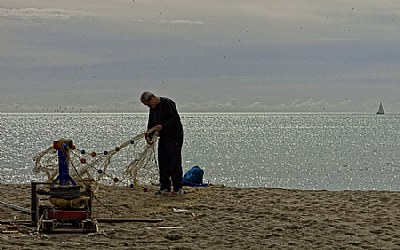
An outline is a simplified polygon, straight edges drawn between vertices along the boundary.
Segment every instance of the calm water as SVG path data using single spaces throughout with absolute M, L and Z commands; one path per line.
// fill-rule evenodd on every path
M 185 132 L 185 142 L 183 150 L 183 166 L 185 171 L 197 164 L 205 170 L 204 179 L 212 183 L 240 187 L 271 187 L 309 189 L 326 189 L 330 190 L 359 189 L 400 190 L 400 115 L 350 114 L 279 113 L 269 114 L 187 114 L 181 114 Z M 64 138 L 72 139 L 78 147 L 98 151 L 107 150 L 120 144 L 146 129 L 147 114 L 3 114 L 0 121 L 0 183 L 29 183 L 34 177 L 32 173 L 33 163 L 32 157 L 52 144 L 53 140 Z

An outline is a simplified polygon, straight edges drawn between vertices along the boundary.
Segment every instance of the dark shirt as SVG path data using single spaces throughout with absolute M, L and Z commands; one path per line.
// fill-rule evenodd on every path
M 155 108 L 150 108 L 148 124 L 148 130 L 156 125 L 162 125 L 161 131 L 159 132 L 160 140 L 164 140 L 183 139 L 183 129 L 178 112 L 176 107 L 175 102 L 165 97 L 160 97 L 160 101 Z

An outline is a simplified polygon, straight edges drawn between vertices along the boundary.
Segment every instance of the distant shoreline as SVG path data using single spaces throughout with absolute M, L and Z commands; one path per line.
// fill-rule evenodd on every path
M 245 114 L 262 114 L 260 115 L 267 114 L 313 114 L 328 115 L 332 114 L 341 115 L 339 114 L 349 115 L 353 114 L 358 115 L 376 115 L 376 112 L 347 112 L 349 111 L 341 112 L 331 112 L 309 111 L 302 111 L 290 112 L 286 111 L 280 112 L 272 111 L 258 112 L 237 112 L 233 111 L 229 112 L 227 111 L 223 112 L 219 111 L 207 111 L 201 112 L 203 111 L 193 112 L 183 112 L 185 111 L 179 113 L 182 115 L 195 114 L 203 115 L 212 114 L 232 114 L 236 115 Z M 147 111 L 143 112 L 95 112 L 97 111 L 89 112 L 41 112 L 37 111 L 33 112 L 20 112 L 2 111 L 0 114 L 9 114 L 13 115 L 13 114 L 17 115 L 18 114 L 22 115 L 27 114 L 52 114 L 50 115 L 58 114 L 62 115 L 73 114 L 110 114 L 143 115 L 147 115 L 148 113 Z M 400 113 L 385 113 L 385 115 L 400 115 Z

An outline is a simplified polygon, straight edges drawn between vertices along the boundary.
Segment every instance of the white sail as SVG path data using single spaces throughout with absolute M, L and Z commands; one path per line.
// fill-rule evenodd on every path
M 377 113 L 378 114 L 384 114 L 384 111 L 382 103 L 381 102 Z

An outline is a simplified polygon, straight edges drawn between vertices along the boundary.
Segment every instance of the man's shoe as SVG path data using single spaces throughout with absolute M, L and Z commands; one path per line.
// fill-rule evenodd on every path
M 182 189 L 180 189 L 176 191 L 174 189 L 174 193 L 177 195 L 184 195 L 186 192 Z
M 167 194 L 171 191 L 167 189 L 161 189 L 163 190 L 159 190 L 154 194 L 157 195 L 162 195 Z

